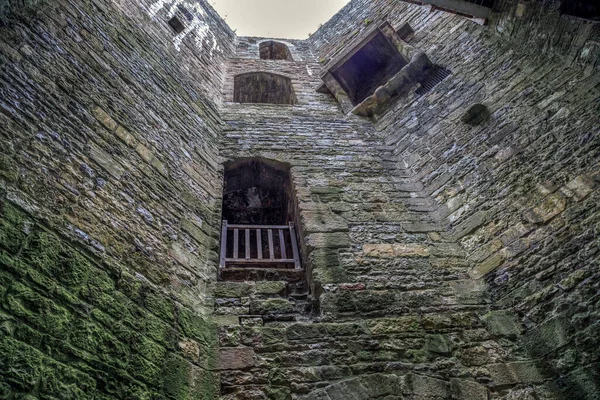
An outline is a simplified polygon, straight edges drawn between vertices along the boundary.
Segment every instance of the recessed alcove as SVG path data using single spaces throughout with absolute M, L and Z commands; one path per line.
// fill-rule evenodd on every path
M 225 165 L 222 211 L 221 260 L 221 277 L 228 277 L 235 280 L 240 278 L 247 279 L 257 269 L 300 270 L 301 268 L 296 228 L 296 212 L 289 167 L 282 163 L 263 159 L 253 158 L 235 161 Z
M 261 59 L 266 60 L 282 60 L 293 61 L 291 53 L 287 45 L 283 43 L 276 41 L 264 41 L 259 44 L 259 54 Z
M 291 78 L 281 75 L 265 72 L 251 72 L 238 75 L 234 77 L 234 97 L 233 101 L 239 103 L 255 103 L 272 104 L 291 105 L 296 104 L 297 100 L 294 91 Z
M 178 17 L 174 16 L 168 21 L 168 25 L 172 28 L 174 32 L 179 34 L 185 30 L 185 27 Z
M 401 39 L 398 32 L 387 21 L 376 25 L 364 33 L 347 46 L 345 51 L 326 65 L 321 76 L 325 87 L 335 96 L 344 112 L 352 112 L 357 115 L 369 117 L 385 111 L 393 99 L 406 94 L 422 80 L 426 77 L 428 72 L 432 65 L 425 53 L 416 49 Z M 321 86 L 318 91 L 324 91 Z
M 223 218 L 234 224 L 249 224 L 280 225 L 293 222 L 291 196 L 291 183 L 288 169 L 284 164 L 258 159 L 247 159 L 226 164 L 223 197 Z
M 349 96 L 353 104 L 356 105 L 375 92 L 375 89 L 385 83 L 405 66 L 407 62 L 400 52 L 390 42 L 381 32 L 377 31 L 368 41 L 345 61 L 331 72 L 332 74 Z

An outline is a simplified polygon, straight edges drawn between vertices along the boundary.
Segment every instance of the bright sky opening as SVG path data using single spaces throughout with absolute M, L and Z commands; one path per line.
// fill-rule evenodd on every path
M 320 25 L 326 22 L 345 5 L 350 1 L 347 0 L 207 0 L 226 21 L 231 28 L 240 36 L 254 36 L 274 38 L 299 39 L 306 39 L 309 35 L 317 30 Z

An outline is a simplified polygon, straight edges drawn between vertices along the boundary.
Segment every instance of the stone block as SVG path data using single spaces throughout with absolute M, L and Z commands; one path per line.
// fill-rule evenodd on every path
M 451 389 L 452 399 L 461 400 L 488 400 L 488 391 L 486 387 L 474 381 L 463 379 L 453 379 L 450 381 Z
M 137 144 L 137 141 L 134 136 L 129 133 L 123 126 L 119 126 L 116 130 L 115 133 L 124 143 L 133 148 L 135 148 Z
M 422 375 L 414 374 L 407 375 L 407 394 L 413 394 L 416 399 L 423 400 L 437 400 L 446 399 L 449 397 L 450 389 L 449 383 L 443 380 Z
M 111 118 L 109 114 L 99 107 L 96 107 L 92 112 L 92 113 L 98 121 L 108 129 L 108 130 L 113 131 L 117 128 L 118 124 Z
M 522 326 L 518 319 L 517 315 L 513 312 L 506 310 L 501 310 L 499 311 L 492 311 L 482 317 L 484 323 L 490 332 L 496 336 L 503 337 L 515 338 L 520 335 L 523 330 Z
M 421 319 L 422 328 L 428 331 L 435 331 L 444 329 L 460 327 L 465 328 L 472 328 L 480 326 L 479 320 L 477 314 L 468 312 L 459 312 L 461 313 L 443 314 L 432 314 L 424 315 Z
M 307 236 L 306 241 L 307 245 L 311 248 L 317 249 L 320 248 L 348 248 L 350 245 L 350 238 L 348 234 L 343 232 L 332 232 L 330 233 L 314 233 Z
M 514 362 L 493 364 L 486 367 L 489 372 L 490 377 L 492 381 L 492 386 L 500 386 L 513 385 L 522 383 L 526 384 L 531 383 L 540 383 L 545 380 L 533 362 L 527 361 L 521 361 L 519 362 Z
M 403 385 L 404 382 L 402 378 L 396 375 L 390 374 L 372 374 L 360 378 L 361 386 L 365 388 L 368 394 L 370 399 L 377 398 L 388 395 L 396 395 L 400 393 L 404 390 Z
M 237 298 L 248 297 L 253 289 L 253 285 L 247 282 L 217 282 L 215 288 L 214 293 L 214 297 L 219 298 Z
M 406 316 L 408 317 L 387 318 L 370 320 L 366 323 L 373 335 L 388 334 L 392 334 L 406 332 L 414 332 L 420 330 L 419 319 L 415 316 Z
M 556 193 L 547 196 L 535 206 L 524 214 L 525 219 L 531 223 L 544 223 L 548 221 L 563 212 L 566 207 L 566 199 L 560 193 Z
M 522 340 L 523 347 L 531 354 L 535 357 L 542 357 L 553 351 L 558 349 L 570 342 L 572 337 L 572 328 L 568 320 L 563 317 L 556 317 L 545 322 L 526 332 Z
M 443 335 L 437 334 L 439 335 L 427 335 L 425 343 L 425 348 L 428 352 L 440 355 L 451 355 L 453 350 L 453 343 L 448 338 Z
M 98 146 L 96 145 L 90 145 L 90 157 L 116 179 L 120 179 L 123 175 L 125 171 L 121 164 L 108 153 Z
M 242 370 L 254 366 L 256 361 L 254 349 L 247 347 L 237 347 L 233 348 L 221 348 L 218 350 L 217 361 L 217 370 Z
M 255 287 L 255 292 L 258 294 L 275 295 L 280 294 L 285 291 L 287 286 L 286 282 L 280 281 L 262 281 L 260 282 L 256 282 Z
M 293 312 L 294 308 L 294 304 L 286 299 L 274 298 L 273 299 L 259 300 L 253 300 L 250 304 L 250 314 L 255 315 L 264 315 L 285 314 L 289 314 Z
M 474 279 L 480 279 L 500 266 L 507 259 L 507 253 L 504 249 L 497 252 L 482 262 L 479 263 L 469 271 L 469 275 Z
M 381 258 L 412 257 L 428 257 L 430 254 L 428 247 L 420 244 L 384 244 L 366 244 L 362 246 L 363 253 L 366 257 Z
M 580 175 L 568 183 L 566 185 L 563 189 L 563 193 L 569 197 L 573 197 L 576 201 L 580 201 L 587 197 L 593 190 L 595 186 L 594 180 L 584 175 Z
M 302 212 L 302 217 L 304 228 L 304 232 L 308 234 L 312 233 L 331 232 L 346 232 L 350 230 L 347 221 L 341 217 L 331 212 L 316 212 L 308 211 L 303 213 Z
M 325 388 L 325 390 L 329 396 L 330 399 L 361 400 L 371 398 L 369 393 L 366 388 L 363 387 L 358 379 L 352 379 L 347 381 L 343 381 L 329 386 Z
M 470 279 L 466 280 L 461 280 L 450 282 L 450 285 L 457 299 L 460 304 L 486 304 L 489 300 L 487 290 L 487 285 L 482 280 L 473 280 Z

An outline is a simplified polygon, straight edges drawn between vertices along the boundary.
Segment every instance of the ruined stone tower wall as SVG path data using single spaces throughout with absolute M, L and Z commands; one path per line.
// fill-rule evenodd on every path
M 439 207 L 437 211 L 446 230 L 442 235 L 445 240 L 459 244 L 467 254 L 470 275 L 475 282 L 484 281 L 488 284 L 493 312 L 488 315 L 493 332 L 502 335 L 494 320 L 513 326 L 512 335 L 523 334 L 514 344 L 514 349 L 534 359 L 541 371 L 557 378 L 552 392 L 561 392 L 582 398 L 598 398 L 599 355 L 596 346 L 598 311 L 598 179 L 600 130 L 598 25 L 558 14 L 559 2 L 534 3 L 499 2 L 488 27 L 480 27 L 460 17 L 451 17 L 439 10 L 424 16 L 416 6 L 367 1 L 362 7 L 350 7 L 331 22 L 336 28 L 326 25 L 311 38 L 317 57 L 327 59 L 342 50 L 338 36 L 353 35 L 378 14 L 398 25 L 408 22 L 416 32 L 410 44 L 425 51 L 433 61 L 451 70 L 453 74 L 426 95 L 411 95 L 402 99 L 375 123 L 379 135 L 392 153 L 399 173 L 405 175 L 417 191 L 431 196 Z M 485 105 L 492 115 L 478 126 L 470 126 L 463 118 L 470 107 L 479 103 Z
M 183 20 L 189 29 L 178 36 L 167 23 L 174 11 L 182 19 L 181 10 L 160 2 L 106 1 L 52 1 L 30 11 L 1 17 L 0 44 L 0 397 L 92 399 L 215 398 L 218 388 L 214 370 L 215 330 L 205 315 L 208 286 L 214 281 L 220 204 L 221 167 L 218 159 L 220 132 L 219 104 L 224 62 L 232 52 L 233 33 L 205 3 L 185 2 L 187 7 L 201 6 L 206 16 L 201 20 Z
M 0 397 L 68 398 L 273 399 L 541 399 L 598 397 L 598 125 L 598 26 L 558 15 L 557 2 L 499 2 L 488 26 L 479 26 L 466 18 L 399 1 L 354 0 L 307 41 L 285 40 L 293 60 L 260 60 L 258 47 L 265 38 L 236 37 L 205 2 L 102 0 L 75 2 L 61 0 L 1 20 L 0 45 Z M 241 159 L 271 160 L 290 167 L 304 270 L 301 282 L 289 285 L 284 274 L 270 273 L 257 280 L 217 281 L 217 258 L 224 162 Z M 321 70 L 364 32 L 385 19 L 396 29 L 408 21 L 416 33 L 409 42 L 452 73 L 424 96 L 411 92 L 372 120 L 342 113 L 334 96 L 318 91 Z M 291 79 L 295 105 L 233 103 L 235 76 L 251 72 L 273 73 Z M 489 114 L 468 112 L 473 104 L 486 105 Z M 173 16 L 183 25 L 178 34 L 167 23 Z
M 596 336 L 597 204 L 598 73 L 596 32 L 591 24 L 559 15 L 557 3 L 515 5 L 500 3 L 488 26 L 482 27 L 462 17 L 401 2 L 354 1 L 310 38 L 314 57 L 296 78 L 295 88 L 321 83 L 310 74 L 347 49 L 353 39 L 382 19 L 397 28 L 408 21 L 416 33 L 409 44 L 426 52 L 432 61 L 449 69 L 452 74 L 426 95 L 409 94 L 371 122 L 340 114 L 328 107 L 334 98 L 316 93 L 296 93 L 320 100 L 293 107 L 227 104 L 224 109 L 225 128 L 224 156 L 232 158 L 258 156 L 291 163 L 305 242 L 305 264 L 319 318 L 309 323 L 225 326 L 220 329 L 221 348 L 251 353 L 248 364 L 220 366 L 238 371 L 221 375 L 225 398 L 279 398 L 307 394 L 305 398 L 372 398 L 401 393 L 406 398 L 558 398 L 569 392 L 588 399 L 598 394 Z M 217 315 L 265 312 L 267 302 L 253 297 L 252 285 L 234 291 L 229 284 L 220 293 L 238 300 L 217 302 Z M 251 60 L 250 46 L 244 44 L 230 64 L 231 71 L 303 69 L 302 65 Z M 465 117 L 473 104 L 483 103 L 491 114 L 479 125 Z M 550 246 L 555 240 L 570 243 L 568 252 Z

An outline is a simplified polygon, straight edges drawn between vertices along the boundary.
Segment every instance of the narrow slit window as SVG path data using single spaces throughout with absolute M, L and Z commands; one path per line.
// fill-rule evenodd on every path
M 175 16 L 168 21 L 168 25 L 172 28 L 174 32 L 178 34 L 184 31 L 185 27 L 181 21 Z

